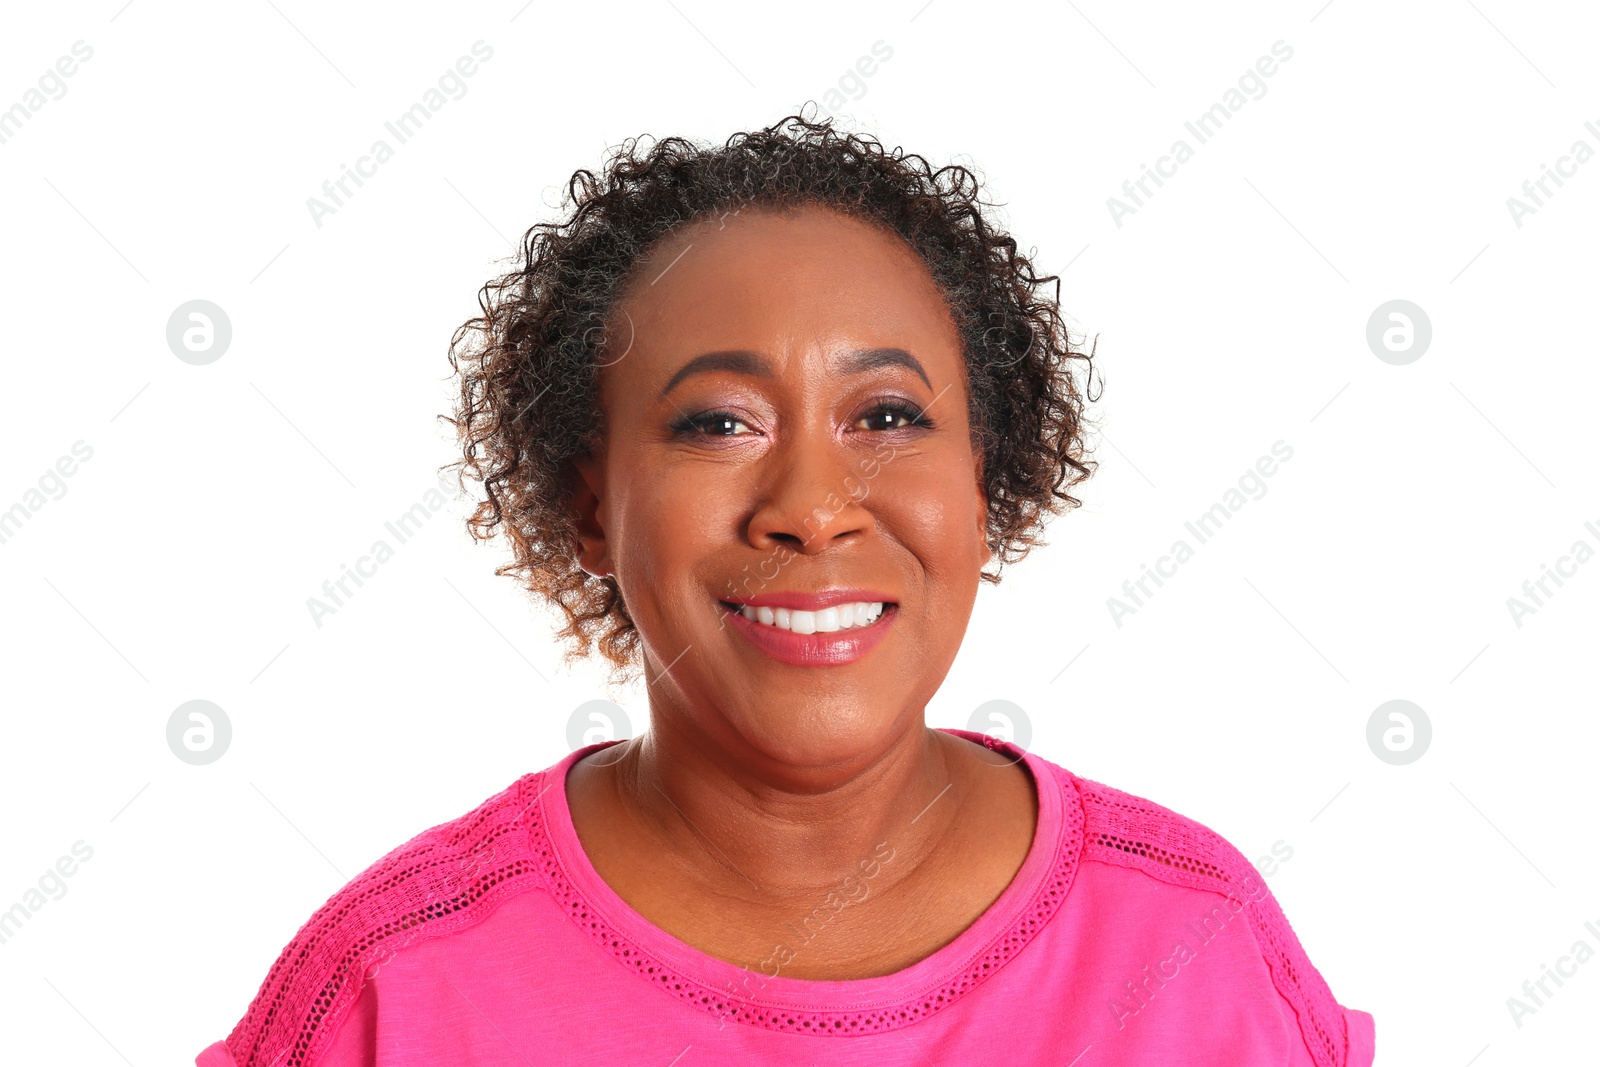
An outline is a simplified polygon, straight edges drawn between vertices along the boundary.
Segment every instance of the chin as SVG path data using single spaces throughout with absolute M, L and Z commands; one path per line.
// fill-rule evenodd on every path
M 882 702 L 853 700 L 838 704 L 819 703 L 802 698 L 776 707 L 771 703 L 756 706 L 746 715 L 730 709 L 726 714 L 728 726 L 755 752 L 773 763 L 790 769 L 796 779 L 805 779 L 810 771 L 834 779 L 842 765 L 866 765 L 876 761 L 904 727 L 904 717 L 913 713 L 907 709 L 897 716 L 880 712 L 865 715 L 851 709 L 865 705 L 883 708 Z

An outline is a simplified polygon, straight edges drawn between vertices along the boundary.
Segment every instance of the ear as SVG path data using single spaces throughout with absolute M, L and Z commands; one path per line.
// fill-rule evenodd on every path
M 571 507 L 574 514 L 576 553 L 580 567 L 587 573 L 598 578 L 612 573 L 604 524 L 605 489 L 603 461 L 588 457 L 573 459 L 568 477 L 571 488 Z
M 978 532 L 979 542 L 982 547 L 982 557 L 979 566 L 980 571 L 992 561 L 994 553 L 988 544 L 987 528 L 988 518 L 988 499 L 983 470 L 983 454 L 981 450 L 974 450 L 975 497 L 977 502 L 976 520 Z

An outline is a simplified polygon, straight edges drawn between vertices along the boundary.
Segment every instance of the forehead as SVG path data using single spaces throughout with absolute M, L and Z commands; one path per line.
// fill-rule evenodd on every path
M 638 263 L 618 304 L 630 317 L 637 355 L 664 359 L 719 347 L 879 345 L 919 349 L 932 359 L 958 357 L 959 337 L 945 301 L 924 262 L 899 236 L 872 223 L 820 207 L 806 207 L 791 211 L 748 207 L 736 213 L 699 220 L 667 235 Z

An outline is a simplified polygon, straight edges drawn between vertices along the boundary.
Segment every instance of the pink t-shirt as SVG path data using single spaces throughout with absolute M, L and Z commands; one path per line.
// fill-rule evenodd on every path
M 1022 759 L 1036 783 L 1040 816 L 1031 850 L 1010 886 L 974 924 L 930 956 L 892 975 L 854 980 L 806 980 L 783 976 L 781 950 L 756 967 L 744 968 L 701 952 L 649 923 L 611 890 L 592 868 L 573 829 L 565 791 L 566 772 L 577 760 L 610 742 L 580 749 L 550 768 L 524 776 L 471 812 L 416 836 L 356 877 L 317 911 L 286 946 L 232 1034 L 198 1054 L 198 1067 L 526 1067 L 549 1064 L 691 1066 L 702 1064 L 1067 1067 L 1186 1064 L 1190 1067 L 1367 1067 L 1373 1061 L 1374 1025 L 1370 1014 L 1341 1007 L 1303 951 L 1258 872 L 1233 846 L 1203 826 L 1149 802 L 1074 775 L 1046 759 L 968 731 L 948 731 Z M 886 844 L 791 930 L 791 953 L 864 892 L 894 850 Z

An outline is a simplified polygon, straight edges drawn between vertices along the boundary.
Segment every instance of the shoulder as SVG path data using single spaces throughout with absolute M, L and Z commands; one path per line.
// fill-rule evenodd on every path
M 1257 870 L 1235 846 L 1205 825 L 1154 802 L 1059 769 L 1075 788 L 1084 813 L 1085 859 L 1112 863 L 1140 870 L 1160 880 L 1197 889 L 1219 892 L 1226 896 L 1258 894 L 1263 887 Z
M 382 857 L 340 889 L 310 917 L 281 952 L 244 1015 L 226 1040 L 208 1048 L 202 1062 L 234 1067 L 299 1067 L 314 1064 L 374 970 L 409 945 L 467 928 L 488 916 L 505 897 L 541 884 L 542 874 L 530 842 L 527 809 L 538 799 L 551 769 L 527 774 L 465 814 L 424 831 Z M 216 1055 L 224 1049 L 231 1060 Z
M 1067 796 L 1081 805 L 1082 839 L 1080 862 L 1108 864 L 1136 871 L 1156 881 L 1220 896 L 1218 905 L 1246 918 L 1276 990 L 1294 1009 L 1308 1051 L 1317 1065 L 1340 1065 L 1360 1063 L 1359 1049 L 1371 1036 L 1347 1032 L 1347 1019 L 1370 1027 L 1369 1015 L 1344 1010 L 1307 956 L 1260 872 L 1236 847 L 1209 827 L 1149 800 L 1076 775 L 1052 763 Z

